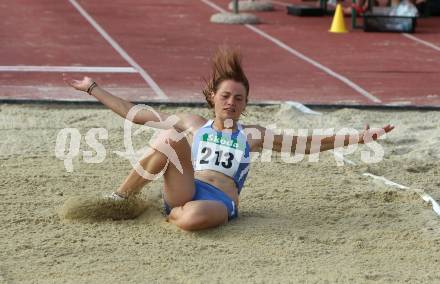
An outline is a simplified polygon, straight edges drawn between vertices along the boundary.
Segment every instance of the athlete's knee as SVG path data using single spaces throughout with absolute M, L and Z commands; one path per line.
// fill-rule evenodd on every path
M 179 137 L 176 130 L 172 129 L 163 131 L 159 134 L 156 137 L 150 145 L 153 150 L 157 153 L 159 153 L 174 166 L 178 168 L 181 173 L 182 171 L 182 162 L 189 167 L 192 167 L 191 162 L 191 149 L 189 144 L 185 136 Z
M 184 230 L 188 231 L 192 231 L 204 229 L 209 227 L 213 227 L 208 217 L 196 208 L 190 208 L 178 207 L 173 209 L 177 209 L 173 212 L 171 212 L 170 217 L 175 219 L 175 223 L 179 227 Z
M 181 144 L 188 145 L 188 142 L 185 135 L 179 132 L 173 128 L 170 129 L 164 130 L 163 130 L 156 135 L 153 140 L 151 144 L 153 147 L 163 145 L 164 143 L 168 144 L 173 147 L 180 146 Z

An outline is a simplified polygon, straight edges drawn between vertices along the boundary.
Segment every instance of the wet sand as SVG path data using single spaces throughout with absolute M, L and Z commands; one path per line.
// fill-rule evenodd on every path
M 413 188 L 423 189 L 439 202 L 440 198 L 440 113 L 415 111 L 366 111 L 347 109 L 325 111 L 322 116 L 307 115 L 277 106 L 269 107 L 250 107 L 243 123 L 258 123 L 264 126 L 276 122 L 279 128 L 362 128 L 367 121 L 372 127 L 393 123 L 397 128 L 379 143 L 385 149 L 383 161 L 375 164 L 364 164 L 360 152 L 369 149 L 362 145 L 348 158 L 358 164 L 338 167 L 332 152 L 321 153 L 318 162 L 285 163 L 277 156 L 270 162 L 255 161 L 242 193 L 238 219 L 218 228 L 194 233 L 184 232 L 166 222 L 162 212 L 161 179 L 150 183 L 143 191 L 130 214 L 134 219 L 115 218 L 110 214 L 103 218 L 73 210 L 82 200 L 89 205 L 81 207 L 86 211 L 102 205 L 97 200 L 117 187 L 131 169 L 130 163 L 113 151 L 124 151 L 123 119 L 102 108 L 76 108 L 72 107 L 0 105 L 0 127 L 2 140 L 0 150 L 1 243 L 0 282 L 12 283 L 81 282 L 100 283 L 109 281 L 146 283 L 155 282 L 201 283 L 212 282 L 277 283 L 386 283 L 401 282 L 434 283 L 440 281 L 440 218 L 413 192 L 392 188 L 361 175 L 367 171 Z M 56 137 L 62 128 L 77 128 L 82 136 L 80 154 L 73 159 L 73 172 L 67 172 L 62 161 L 55 157 Z M 84 161 L 81 151 L 91 151 L 84 138 L 90 128 L 107 128 L 109 139 L 101 141 L 107 153 L 103 163 L 92 164 Z M 209 111 L 198 108 L 163 108 L 167 112 L 190 111 L 209 117 Z M 136 147 L 140 148 L 149 137 L 147 132 L 134 137 Z

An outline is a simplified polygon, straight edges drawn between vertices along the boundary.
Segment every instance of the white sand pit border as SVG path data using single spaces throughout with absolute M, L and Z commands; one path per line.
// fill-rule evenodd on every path
M 422 189 L 414 189 L 407 186 L 402 185 L 392 181 L 382 176 L 378 176 L 368 172 L 361 174 L 363 175 L 380 181 L 384 184 L 391 187 L 396 188 L 403 190 L 408 190 L 417 193 L 426 203 L 430 204 L 434 212 L 440 217 L 440 206 L 437 201 Z M 286 105 L 293 107 L 302 113 L 316 115 L 321 115 L 321 113 L 312 110 L 302 104 L 298 102 L 288 101 Z M 337 153 L 333 153 L 341 158 L 347 163 L 351 165 L 356 165 L 356 163 Z

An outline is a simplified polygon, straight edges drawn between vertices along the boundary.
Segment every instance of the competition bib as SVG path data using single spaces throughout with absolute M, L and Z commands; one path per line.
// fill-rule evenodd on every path
M 245 146 L 238 142 L 237 139 L 223 135 L 215 134 L 206 134 L 202 135 L 197 152 L 194 168 L 196 170 L 212 170 L 221 172 L 228 176 L 233 176 L 237 171 L 245 151 Z

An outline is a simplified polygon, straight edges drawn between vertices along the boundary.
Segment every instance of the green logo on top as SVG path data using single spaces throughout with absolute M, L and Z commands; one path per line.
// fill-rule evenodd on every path
M 241 143 L 238 143 L 237 139 L 225 136 L 206 133 L 202 135 L 202 141 L 207 142 L 213 143 L 231 148 L 244 150 L 244 145 L 241 145 Z

